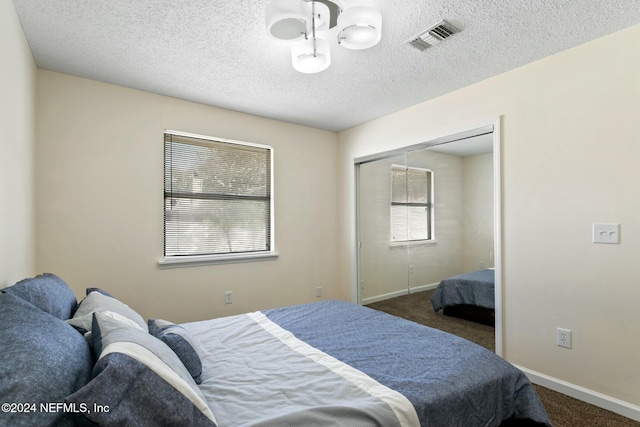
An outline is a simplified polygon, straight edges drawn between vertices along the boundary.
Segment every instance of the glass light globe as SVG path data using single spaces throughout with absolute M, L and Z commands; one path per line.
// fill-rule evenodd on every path
M 274 0 L 265 7 L 265 22 L 268 35 L 275 39 L 285 41 L 293 41 L 301 39 L 309 32 L 311 13 L 310 8 L 306 2 L 302 0 Z
M 341 45 L 350 49 L 367 49 L 377 44 L 381 38 L 382 15 L 377 9 L 363 6 L 359 6 L 344 10 L 338 17 L 339 40 Z
M 329 45 L 327 41 L 321 38 L 315 38 L 315 55 L 314 52 L 314 40 L 311 38 L 307 40 L 301 40 L 295 43 L 292 47 L 292 62 L 294 69 L 302 73 L 317 73 L 326 69 L 330 66 L 331 62 Z

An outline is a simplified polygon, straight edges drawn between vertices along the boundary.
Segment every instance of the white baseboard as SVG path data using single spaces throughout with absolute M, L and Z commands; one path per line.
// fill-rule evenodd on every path
M 415 293 L 435 289 L 438 285 L 438 283 L 434 283 L 432 284 L 422 285 L 397 291 L 368 298 L 362 299 L 360 304 L 365 305 L 401 296 L 407 295 L 410 291 L 412 294 Z
M 522 367 L 516 366 L 527 375 L 531 382 L 555 391 L 621 415 L 640 422 L 640 406 L 635 405 L 583 387 Z
M 411 293 L 423 292 L 424 291 L 431 290 L 437 288 L 439 282 L 437 283 L 435 283 L 418 286 L 411 288 Z

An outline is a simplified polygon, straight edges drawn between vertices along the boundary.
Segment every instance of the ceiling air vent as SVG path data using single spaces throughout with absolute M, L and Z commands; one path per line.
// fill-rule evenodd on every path
M 454 34 L 455 34 L 461 31 L 459 30 L 449 23 L 444 20 L 433 26 L 407 41 L 408 44 L 422 51 L 434 46 Z

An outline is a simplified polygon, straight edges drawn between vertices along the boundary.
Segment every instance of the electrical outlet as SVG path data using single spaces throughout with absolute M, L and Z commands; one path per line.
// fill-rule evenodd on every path
M 316 297 L 318 297 L 318 298 L 322 296 L 322 287 L 316 287 Z
M 233 295 L 232 291 L 226 291 L 224 294 L 224 300 L 225 304 L 230 304 L 232 303 Z
M 571 330 L 561 328 L 557 328 L 557 345 L 563 347 L 568 348 L 572 348 L 572 334 Z

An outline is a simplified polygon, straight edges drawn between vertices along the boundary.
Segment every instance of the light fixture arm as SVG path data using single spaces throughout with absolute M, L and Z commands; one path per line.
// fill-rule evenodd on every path
M 317 57 L 316 33 L 315 14 L 315 1 L 312 1 L 312 26 L 313 49 L 313 57 Z
M 324 5 L 328 11 L 329 16 L 326 20 L 327 24 L 327 28 L 325 29 L 330 29 L 334 28 L 337 24 L 338 15 L 342 12 L 342 8 L 339 0 L 305 0 L 303 1 L 315 3 L 314 2 L 322 3 L 323 7 Z M 318 16 L 315 14 L 314 12 L 314 16 Z

